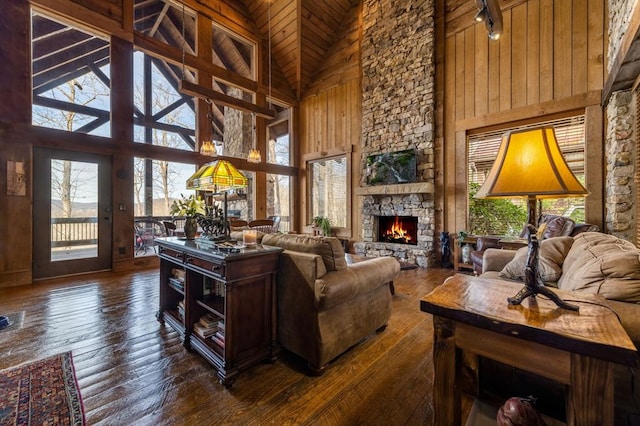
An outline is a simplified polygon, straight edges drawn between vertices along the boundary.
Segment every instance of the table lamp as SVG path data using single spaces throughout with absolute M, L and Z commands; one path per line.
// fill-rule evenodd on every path
M 576 307 L 565 303 L 545 287 L 537 273 L 538 247 L 535 231 L 537 216 L 537 199 L 549 198 L 583 197 L 589 193 L 571 171 L 565 160 L 559 147 L 553 127 L 549 126 L 506 132 L 503 136 L 497 157 L 487 177 L 475 196 L 477 198 L 507 198 L 526 197 L 528 202 L 529 256 L 528 267 L 535 269 L 525 274 L 525 287 L 515 298 L 509 298 L 509 304 L 519 304 L 525 297 L 543 294 L 549 297 L 559 306 L 571 309 Z
M 214 233 L 218 235 L 222 234 L 226 237 L 230 228 L 227 219 L 227 191 L 234 189 L 246 188 L 248 184 L 248 180 L 245 175 L 227 160 L 221 159 L 216 160 L 205 164 L 188 179 L 186 183 L 187 189 L 206 191 L 210 191 L 216 194 L 224 193 L 223 216 L 220 221 L 216 221 L 206 224 L 210 231 L 205 233 Z

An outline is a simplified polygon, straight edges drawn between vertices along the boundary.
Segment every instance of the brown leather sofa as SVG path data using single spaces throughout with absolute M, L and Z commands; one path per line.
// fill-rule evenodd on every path
M 282 247 L 285 251 L 281 254 L 277 285 L 278 339 L 283 347 L 304 359 L 312 373 L 321 375 L 329 362 L 374 332 L 385 328 L 390 317 L 392 297 L 389 284 L 400 270 L 400 263 L 393 257 L 373 258 L 347 265 L 342 245 L 336 237 L 315 237 L 293 234 L 264 234 L 261 244 Z
M 562 236 L 575 236 L 583 232 L 595 232 L 599 231 L 599 227 L 595 225 L 583 223 L 577 223 L 571 219 L 563 216 L 542 214 L 539 218 L 537 229 L 544 225 L 544 228 L 541 240 Z M 503 248 L 500 244 L 500 237 L 494 237 L 484 236 L 477 238 L 475 250 L 470 253 L 470 259 L 473 265 L 474 273 L 480 275 L 483 271 L 483 258 L 485 250 L 491 248 Z M 528 238 L 528 229 L 526 226 L 520 236 L 522 238 Z

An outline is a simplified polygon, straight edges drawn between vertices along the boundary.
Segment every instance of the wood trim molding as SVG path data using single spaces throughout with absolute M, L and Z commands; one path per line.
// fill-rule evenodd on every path
M 586 93 L 568 97 L 560 100 L 554 100 L 530 106 L 526 106 L 492 114 L 465 119 L 457 120 L 455 124 L 455 131 L 465 131 L 471 129 L 475 129 L 519 121 L 568 111 L 583 109 L 589 106 L 600 105 L 601 95 L 601 90 L 595 90 Z

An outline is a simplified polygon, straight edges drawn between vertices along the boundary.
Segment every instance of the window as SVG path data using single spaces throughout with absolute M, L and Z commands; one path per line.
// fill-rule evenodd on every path
M 150 216 L 161 217 L 170 215 L 169 211 L 173 200 L 180 198 L 183 193 L 186 197 L 196 192 L 185 189 L 185 182 L 195 171 L 195 165 L 154 160 L 135 157 L 134 162 L 134 216 Z
M 196 15 L 194 11 L 184 6 L 184 2 L 179 4 L 169 0 L 134 0 L 134 30 L 154 39 L 175 47 L 182 49 L 187 53 L 195 55 L 196 51 L 195 41 L 196 39 Z
M 134 52 L 134 139 L 137 142 L 164 146 L 177 149 L 188 150 L 195 150 L 195 102 L 193 98 L 177 92 L 178 82 L 182 77 L 183 69 L 179 66 L 140 52 Z M 193 72 L 186 70 L 185 78 L 193 80 L 195 78 Z
M 215 24 L 213 26 L 212 45 L 213 63 L 245 78 L 256 80 L 254 69 L 254 60 L 255 44 L 248 40 L 219 25 Z
M 585 119 L 583 115 L 562 119 L 537 123 L 525 126 L 506 128 L 496 131 L 473 134 L 468 137 L 468 191 L 469 199 L 468 224 L 470 233 L 478 235 L 519 235 L 522 230 L 527 217 L 527 202 L 523 199 L 506 199 L 480 200 L 473 198 L 492 166 L 497 154 L 501 141 L 502 135 L 507 131 L 549 125 L 554 127 L 557 139 L 564 156 L 571 170 L 581 183 L 585 186 Z M 563 199 L 546 199 L 541 202 L 540 212 L 570 217 L 577 222 L 584 222 L 585 215 L 584 198 L 565 198 Z
M 110 43 L 103 38 L 52 19 L 37 12 L 32 12 L 32 82 L 33 88 L 32 125 L 74 132 L 110 137 L 110 131 Z
M 325 159 L 310 161 L 308 163 L 310 191 L 309 190 L 310 202 L 310 212 L 309 223 L 313 217 L 320 216 L 326 216 L 334 227 L 347 227 L 347 216 L 348 212 L 347 195 L 347 163 L 347 155 Z

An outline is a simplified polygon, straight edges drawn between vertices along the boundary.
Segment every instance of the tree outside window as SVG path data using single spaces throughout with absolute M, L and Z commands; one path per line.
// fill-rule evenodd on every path
M 310 215 L 309 220 L 314 217 L 323 216 L 328 218 L 334 227 L 347 227 L 347 160 L 346 156 L 334 157 L 334 158 L 311 161 L 307 164 L 310 176 Z

